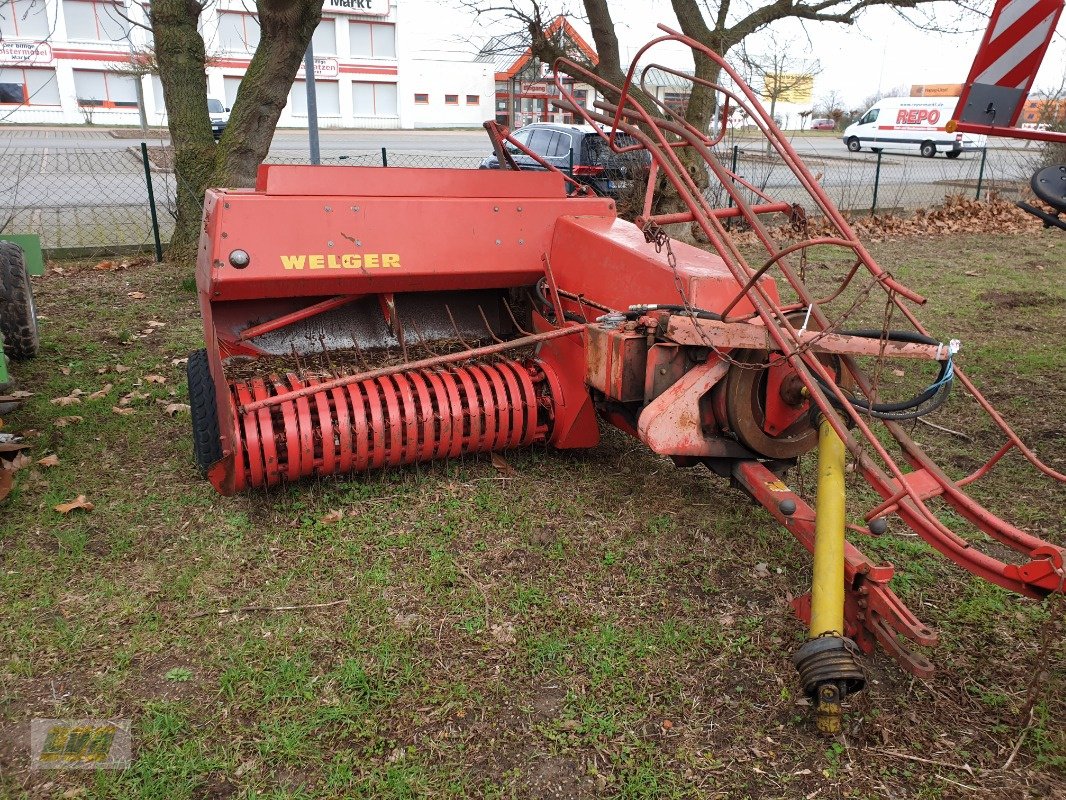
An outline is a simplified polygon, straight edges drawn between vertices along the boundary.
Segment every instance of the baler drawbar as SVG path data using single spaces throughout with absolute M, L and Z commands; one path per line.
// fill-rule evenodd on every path
M 795 612 L 810 625 L 810 638 L 794 658 L 805 690 L 816 700 L 822 730 L 839 730 L 841 699 L 865 683 L 856 655 L 881 644 L 906 671 L 930 676 L 931 662 L 902 644 L 935 645 L 938 636 L 906 608 L 888 586 L 894 568 L 870 561 L 844 538 L 846 529 L 879 536 L 894 516 L 959 565 L 994 583 L 1032 598 L 1064 590 L 1063 550 L 995 516 L 963 491 L 1014 452 L 1053 481 L 1066 481 L 1030 450 L 958 367 L 959 343 L 930 336 L 911 310 L 926 301 L 877 264 L 745 83 L 719 56 L 691 39 L 664 28 L 664 34 L 641 50 L 623 86 L 611 86 L 582 66 L 561 59 L 556 65 L 557 106 L 599 130 L 609 148 L 647 159 L 648 188 L 636 223 L 619 218 L 615 199 L 595 196 L 491 122 L 485 124 L 504 165 L 519 151 L 543 162 L 544 171 L 263 166 L 254 190 L 209 190 L 196 275 L 207 346 L 190 357 L 189 375 L 197 464 L 224 495 L 313 476 L 362 471 L 544 443 L 563 449 L 594 447 L 606 420 L 682 466 L 704 465 L 749 493 L 815 556 L 812 592 L 794 601 Z M 712 85 L 724 108 L 739 107 L 754 121 L 832 231 L 808 236 L 805 210 L 793 202 L 776 199 L 721 163 L 714 149 L 720 139 L 697 130 L 662 106 L 655 115 L 633 97 L 638 58 L 662 42 L 681 43 L 716 61 L 738 89 Z M 966 390 L 1004 440 L 988 462 L 964 478 L 952 479 L 911 439 L 902 424 L 941 407 L 953 385 Z M 877 379 L 885 362 L 929 363 L 930 382 L 907 401 L 882 400 Z M 849 454 L 855 470 L 880 497 L 855 525 L 847 523 L 843 479 Z M 1018 555 L 1009 563 L 986 553 L 946 525 L 933 500 Z M 817 511 L 783 481 L 787 469 L 818 448 Z M 843 255 L 847 266 L 823 288 L 803 278 L 814 249 Z M 588 111 L 570 96 L 564 73 L 618 100 Z M 882 328 L 847 329 L 875 296 L 885 308 Z M 679 223 L 695 230 L 707 247 L 691 245 L 666 232 Z M 797 237 L 786 244 L 768 221 L 776 214 Z M 712 190 L 693 177 L 692 162 L 706 166 Z M 674 202 L 669 213 L 655 213 L 665 193 Z M 906 331 L 888 327 L 893 314 L 906 321 Z

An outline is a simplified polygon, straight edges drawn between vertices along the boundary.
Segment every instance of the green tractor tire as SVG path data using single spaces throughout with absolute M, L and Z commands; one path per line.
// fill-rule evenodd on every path
M 0 331 L 2 335 L 4 352 L 11 358 L 18 360 L 30 359 L 37 354 L 39 346 L 39 335 L 34 302 L 26 260 L 22 248 L 10 242 L 0 241 Z

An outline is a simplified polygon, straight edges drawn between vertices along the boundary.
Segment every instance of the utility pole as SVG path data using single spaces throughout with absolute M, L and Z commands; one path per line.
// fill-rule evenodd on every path
M 316 165 L 320 164 L 320 149 L 314 69 L 313 43 L 309 42 L 304 59 L 306 98 L 306 107 L 308 118 L 308 127 L 310 158 L 312 164 Z

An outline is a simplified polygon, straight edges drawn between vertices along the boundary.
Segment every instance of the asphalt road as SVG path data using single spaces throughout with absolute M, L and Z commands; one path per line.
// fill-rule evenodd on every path
M 41 232 L 47 246 L 100 240 L 112 235 L 142 241 L 145 237 L 147 194 L 137 138 L 115 138 L 108 130 L 70 127 L 41 128 L 0 125 L 0 211 L 14 211 L 17 216 L 9 228 Z M 980 177 L 983 189 L 1023 186 L 1033 169 L 1039 148 L 1013 140 L 991 141 L 983 167 L 981 153 L 968 153 L 953 161 L 942 157 L 927 160 L 916 154 L 883 153 L 879 166 L 877 156 L 869 152 L 849 153 L 838 136 L 797 135 L 791 142 L 836 204 L 844 209 L 868 209 L 874 203 L 873 186 L 878 185 L 877 207 L 914 208 L 938 204 L 947 193 L 974 195 Z M 323 161 L 342 164 L 381 164 L 381 148 L 387 148 L 390 166 L 448 166 L 472 168 L 491 151 L 485 132 L 480 130 L 325 130 L 320 133 Z M 810 205 L 793 175 L 776 159 L 766 158 L 763 140 L 738 137 L 738 175 L 782 200 Z M 307 131 L 278 130 L 268 157 L 275 161 L 306 163 L 308 155 Z M 164 208 L 161 214 L 165 226 L 167 198 L 173 195 L 173 173 L 153 169 L 156 196 Z M 730 147 L 720 156 L 727 165 L 731 158 Z M 158 136 L 148 144 L 161 145 Z

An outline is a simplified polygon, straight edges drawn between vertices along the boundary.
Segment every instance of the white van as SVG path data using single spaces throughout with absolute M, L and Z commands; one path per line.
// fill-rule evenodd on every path
M 856 122 L 848 126 L 843 133 L 842 140 L 851 152 L 859 152 L 864 146 L 877 153 L 883 149 L 902 150 L 917 150 L 924 157 L 932 158 L 941 151 L 949 158 L 957 158 L 961 152 L 979 150 L 984 147 L 986 137 L 960 133 L 949 133 L 945 128 L 957 105 L 959 97 L 891 97 L 879 100 Z
M 216 98 L 207 97 L 209 117 L 211 121 L 213 134 L 215 139 L 219 139 L 222 133 L 228 124 L 230 113 L 230 109 L 224 106 L 223 102 Z

